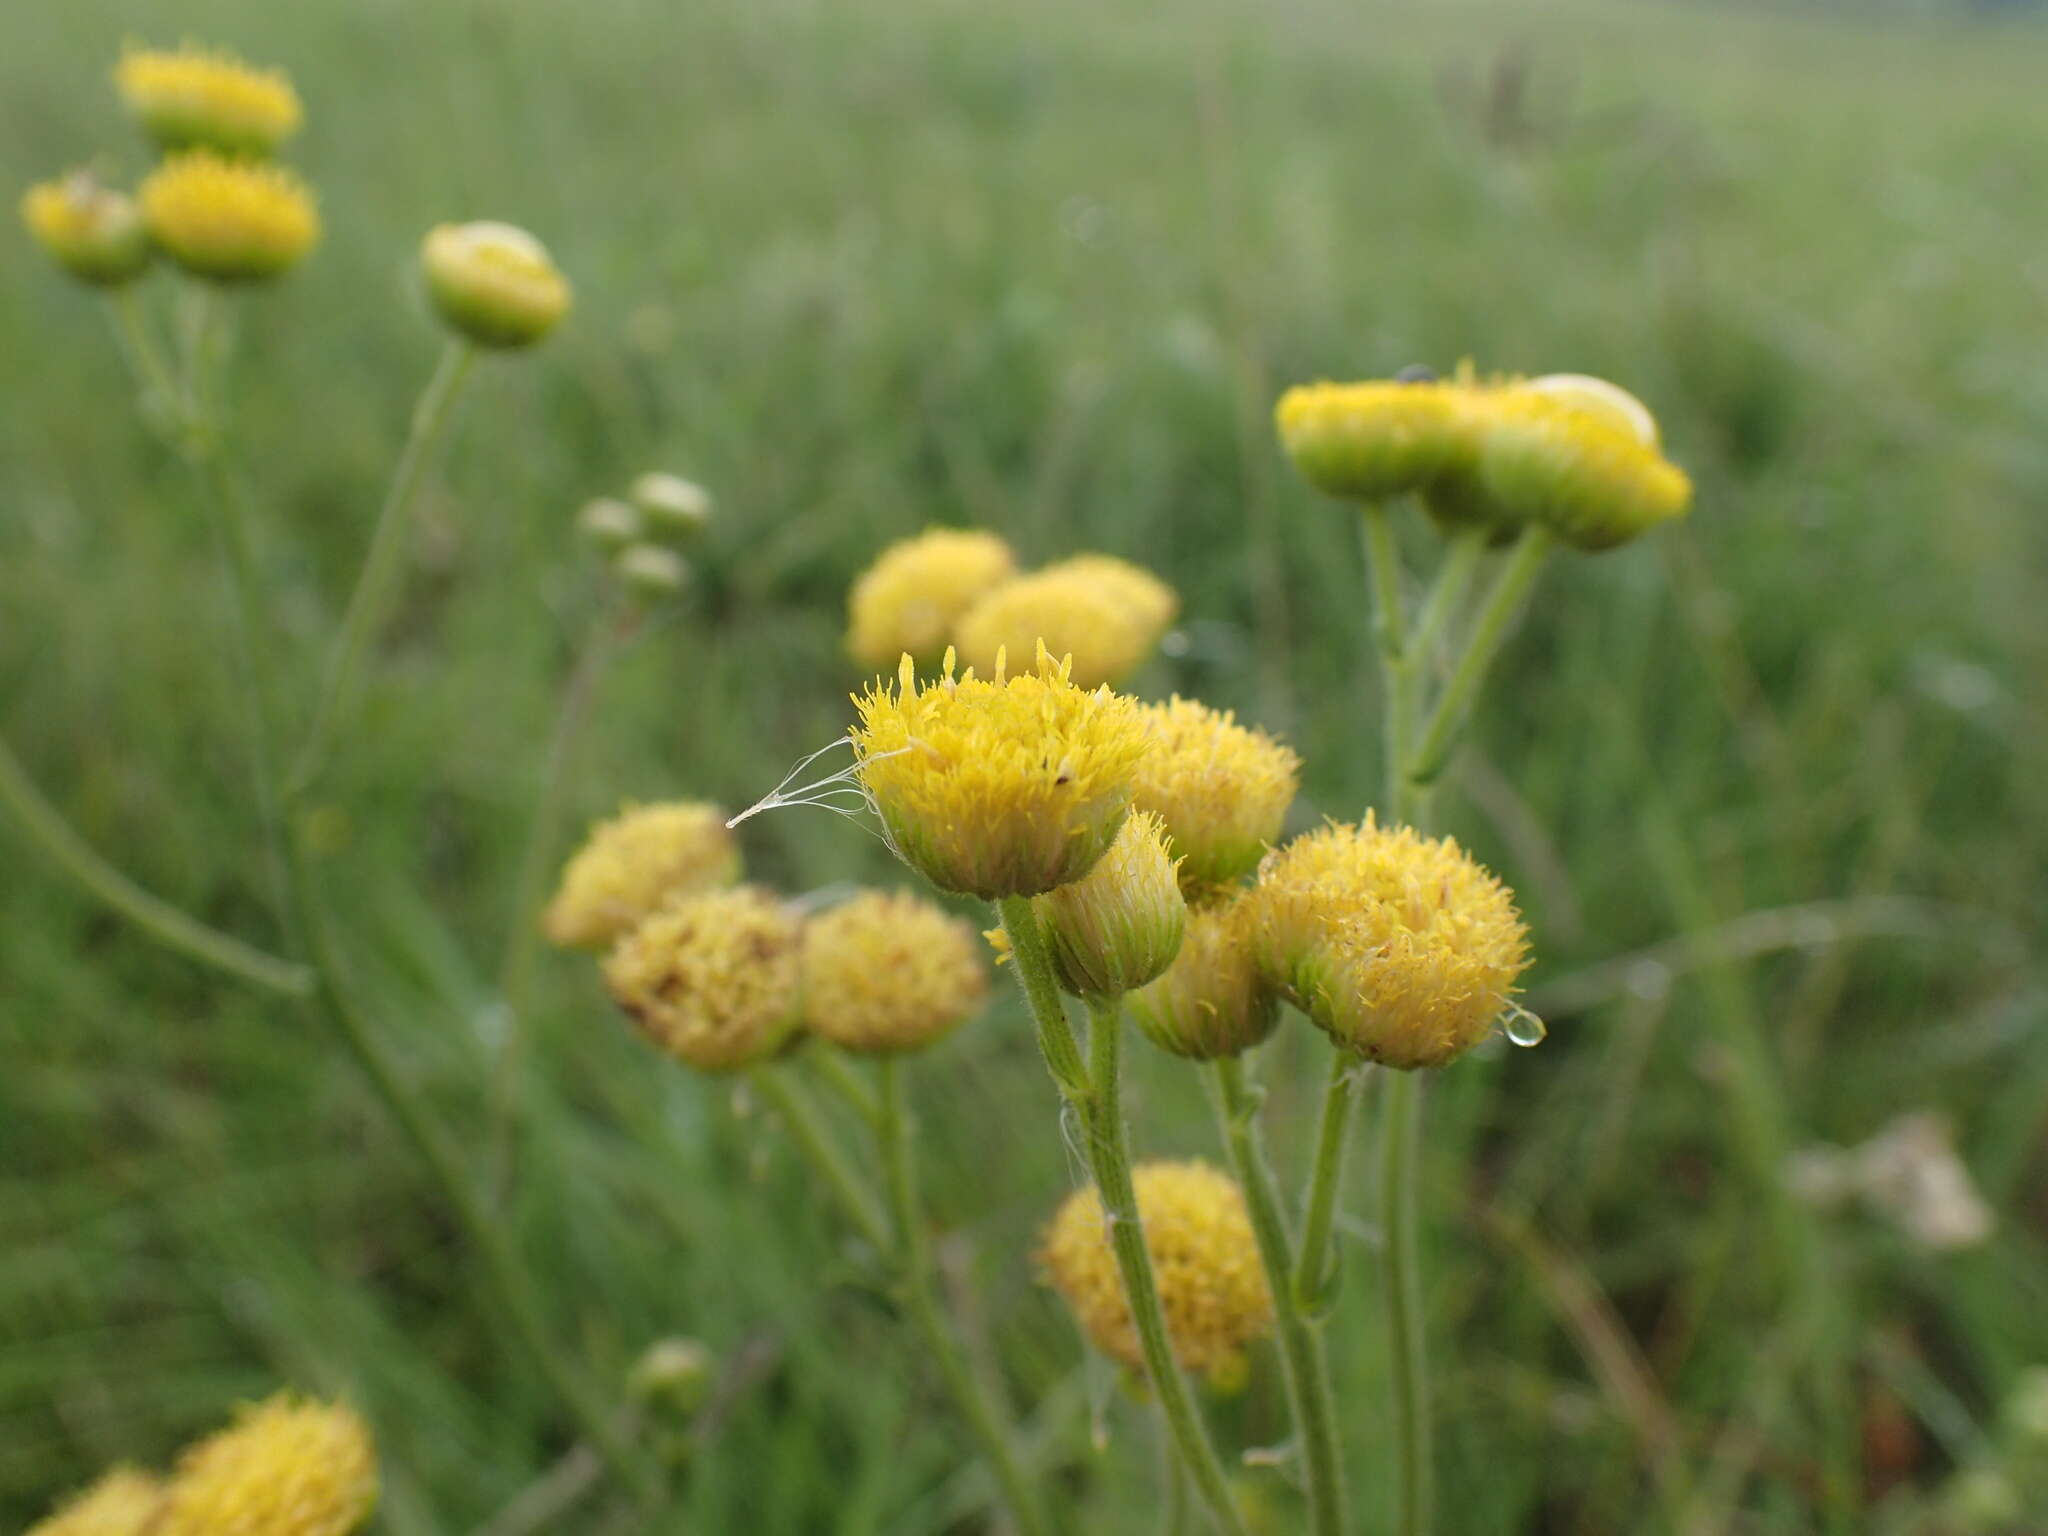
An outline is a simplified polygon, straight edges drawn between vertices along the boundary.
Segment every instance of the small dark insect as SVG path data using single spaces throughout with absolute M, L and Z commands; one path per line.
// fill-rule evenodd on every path
M 1435 370 L 1424 364 L 1411 364 L 1401 369 L 1395 376 L 1395 381 L 1399 383 L 1423 383 L 1436 382 L 1439 376 Z

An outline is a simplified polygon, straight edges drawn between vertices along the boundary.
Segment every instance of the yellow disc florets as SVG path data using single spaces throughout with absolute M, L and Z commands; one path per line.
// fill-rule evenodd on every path
M 1408 827 L 1382 828 L 1370 815 L 1361 826 L 1329 825 L 1273 852 L 1262 867 L 1252 901 L 1259 964 L 1268 979 L 1340 1045 L 1384 1065 L 1406 1069 L 1442 1066 L 1484 1038 L 1507 1009 L 1514 983 L 1527 962 L 1526 932 L 1507 888 L 1449 839 L 1427 839 Z
M 617 816 L 596 826 L 566 867 L 558 889 L 543 916 L 543 929 L 550 941 L 566 947 L 603 948 L 631 929 L 672 895 L 729 886 L 741 876 L 740 854 L 721 809 L 708 803 L 687 801 L 626 806 Z
M 971 926 L 906 891 L 866 891 L 812 919 L 806 926 L 803 948 L 804 1020 L 811 1033 L 853 1052 L 884 1053 L 916 1049 L 931 1044 L 980 1011 L 988 997 L 987 973 Z
M 22 196 L 21 211 L 25 223 L 38 243 L 73 276 L 83 282 L 101 286 L 117 286 L 131 281 L 147 269 L 151 256 L 149 237 L 136 201 L 123 192 L 103 186 L 89 171 L 77 170 L 57 181 L 35 184 Z
M 1613 402 L 1591 400 L 1585 393 L 1531 387 L 1504 392 L 1493 404 L 1480 445 L 1476 483 L 1510 523 L 1541 523 L 1573 546 L 1596 551 L 1626 542 L 1660 523 L 1682 516 L 1691 504 L 1692 483 Z
M 1434 381 L 1410 382 L 1383 380 L 1344 384 L 1326 383 L 1291 388 L 1280 398 L 1275 415 L 1283 445 L 1305 478 L 1328 495 L 1369 503 L 1426 487 L 1470 449 L 1469 423 L 1458 387 Z
M 1187 911 L 1162 821 L 1150 812 L 1134 811 L 1127 817 L 1108 851 L 1085 876 L 1035 899 L 1033 906 L 1050 945 L 1056 969 L 1068 989 L 1085 996 L 1118 996 L 1159 977 L 1180 951 Z
M 435 226 L 424 239 L 420 259 L 430 296 L 447 325 L 481 346 L 516 349 L 538 341 L 553 329 L 571 307 L 571 288 L 539 241 L 524 230 L 508 224 L 487 221 Z
M 160 1514 L 148 1530 L 149 1536 L 344 1536 L 365 1524 L 377 1502 L 378 1482 L 373 1443 L 365 1425 L 350 1408 L 279 1395 L 245 1411 L 234 1425 L 189 1449 L 182 1458 Z
M 954 676 L 950 652 L 940 677 L 920 685 L 907 656 L 894 686 L 880 682 L 855 699 L 861 720 L 850 734 L 860 779 L 883 822 L 893 850 L 941 889 L 988 898 L 1039 894 L 1084 876 L 1108 848 L 1129 810 L 1132 770 L 1148 747 L 1134 702 L 1103 689 L 1083 690 L 1041 649 L 1031 670 L 1009 677 L 999 662 L 994 677 Z
M 1252 926 L 1258 908 L 1247 892 L 1232 892 L 1221 900 L 1189 909 L 1184 940 L 1172 966 L 1161 976 L 1125 999 L 1129 1010 L 1144 1034 L 1162 1049 L 1190 1059 L 1209 1060 L 1238 1054 L 1267 1039 L 1279 1022 L 1278 998 L 1256 964 Z
M 1240 1188 L 1222 1172 L 1200 1161 L 1142 1163 L 1132 1171 L 1137 1205 L 1175 1358 L 1182 1368 L 1227 1380 L 1243 1374 L 1245 1346 L 1272 1330 L 1272 1300 Z M 1092 1187 L 1075 1192 L 1063 1203 L 1046 1232 L 1040 1256 L 1047 1279 L 1066 1300 L 1089 1339 L 1106 1354 L 1135 1370 L 1142 1367 L 1142 1356 L 1098 1194 Z
M 854 583 L 849 594 L 848 653 L 860 665 L 880 669 L 892 668 L 907 653 L 923 666 L 937 661 L 950 643 L 956 621 L 982 596 L 1015 574 L 1015 558 L 1005 541 L 990 533 L 933 528 L 917 537 L 891 545 Z
M 104 1474 L 92 1486 L 27 1531 L 26 1536 L 144 1536 L 163 1503 L 164 1486 L 152 1475 L 130 1467 L 117 1467 Z
M 604 962 L 604 979 L 614 1000 L 656 1043 L 691 1066 L 713 1072 L 737 1070 L 761 1062 L 779 1051 L 799 1025 L 801 928 L 796 918 L 770 893 L 753 887 L 673 897 L 621 940 Z
M 1156 813 L 1164 820 L 1174 852 L 1181 857 L 1181 882 L 1191 896 L 1210 886 L 1233 882 L 1252 872 L 1278 834 L 1299 787 L 1299 760 L 1295 753 L 1263 732 L 1238 725 L 1231 713 L 1215 711 L 1197 702 L 1176 697 L 1166 703 L 1143 706 L 1141 714 L 1154 747 L 1139 764 L 1134 777 L 1133 805 Z
M 318 241 L 321 226 L 312 198 L 298 177 L 280 166 L 227 158 L 206 149 L 172 155 L 141 184 L 140 199 L 150 235 L 173 260 L 194 274 L 221 281 L 257 280 L 276 276 L 297 263 Z
M 118 89 L 129 110 L 161 148 L 171 151 L 200 147 L 238 155 L 268 155 L 300 128 L 303 113 L 299 99 L 288 76 L 279 70 L 252 68 L 228 51 L 204 49 L 188 43 L 176 51 L 130 48 L 114 70 Z
M 1104 557 L 1086 557 L 1006 582 L 989 592 L 960 618 L 954 634 L 960 657 L 970 666 L 990 671 L 998 654 L 1030 655 L 1042 641 L 1050 655 L 1072 657 L 1072 675 L 1078 686 L 1089 687 L 1120 681 L 1152 654 L 1178 603 L 1170 591 L 1142 572 Z

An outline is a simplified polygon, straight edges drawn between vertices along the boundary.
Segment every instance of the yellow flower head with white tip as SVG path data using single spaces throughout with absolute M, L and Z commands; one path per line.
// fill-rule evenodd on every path
M 435 226 L 422 241 L 421 263 L 430 296 L 446 324 L 478 345 L 503 349 L 523 347 L 539 341 L 555 327 L 571 307 L 571 288 L 540 241 L 525 230 L 505 223 L 480 221 Z
M 735 1071 L 775 1056 L 799 1026 L 801 927 L 796 917 L 768 891 L 742 888 L 675 896 L 622 939 L 603 963 L 604 980 L 614 1000 L 659 1046 L 689 1065 L 706 1072 Z
M 1203 1372 L 1222 1382 L 1242 1378 L 1246 1345 L 1272 1331 L 1272 1299 L 1241 1190 L 1226 1174 L 1201 1161 L 1140 1163 L 1132 1173 L 1137 1205 L 1175 1360 L 1185 1370 Z M 1047 1280 L 1067 1302 L 1086 1335 L 1100 1351 L 1134 1370 L 1142 1369 L 1142 1354 L 1097 1191 L 1092 1186 L 1075 1192 L 1061 1205 L 1045 1233 L 1039 1256 Z
M 280 1394 L 243 1412 L 234 1424 L 185 1452 L 149 1536 L 346 1536 L 365 1525 L 377 1502 L 378 1480 L 373 1442 L 363 1422 L 350 1408 Z
M 98 286 L 115 287 L 133 280 L 147 270 L 152 254 L 148 233 L 136 201 L 125 193 L 102 185 L 90 171 L 76 170 L 55 181 L 35 184 L 24 195 L 20 206 L 24 222 L 36 240 L 73 278 Z
M 1508 1009 L 1514 984 L 1527 962 L 1527 934 L 1507 888 L 1449 839 L 1426 838 L 1409 827 L 1381 827 L 1370 815 L 1362 825 L 1331 824 L 1277 849 L 1263 864 L 1254 894 L 1253 938 L 1265 977 L 1341 1046 L 1384 1065 L 1404 1069 L 1442 1066 L 1486 1037 Z
M 742 874 L 739 850 L 720 807 L 704 802 L 683 801 L 625 806 L 615 817 L 596 826 L 565 868 L 559 887 L 541 919 L 548 940 L 563 947 L 602 948 L 622 936 L 673 894 L 714 889 L 733 884 Z
M 312 197 L 296 175 L 277 165 L 228 158 L 200 148 L 170 156 L 141 183 L 140 200 L 150 235 L 173 260 L 195 275 L 219 281 L 251 281 L 275 277 L 300 261 L 320 239 L 320 222 Z
M 1652 419 L 1647 440 L 1639 421 L 1611 396 L 1594 398 L 1586 389 L 1532 386 L 1503 393 L 1494 403 L 1481 440 L 1476 473 L 1479 487 L 1510 524 L 1541 523 L 1578 549 L 1601 550 L 1623 543 L 1659 524 L 1684 515 L 1693 497 L 1690 479 L 1658 451 Z
M 125 104 L 149 135 L 166 151 L 204 148 L 235 155 L 262 156 L 271 154 L 302 125 L 301 102 L 288 76 L 280 70 L 253 68 L 226 50 L 210 50 L 188 43 L 176 50 L 128 49 L 115 68 L 115 81 Z
M 1107 850 L 1129 809 L 1133 769 L 1148 748 L 1135 703 L 1104 688 L 1083 689 L 1040 647 L 1033 668 L 1012 676 L 999 655 L 993 677 L 956 676 L 950 650 L 939 677 L 920 683 L 906 654 L 894 685 L 879 682 L 855 698 L 860 720 L 850 733 L 859 781 L 878 814 L 894 851 L 942 890 L 991 898 L 1036 895 L 1081 878 Z
M 958 619 L 984 595 L 1015 574 L 1015 557 L 1005 541 L 987 532 L 933 528 L 916 537 L 891 545 L 857 578 L 849 592 L 847 650 L 857 664 L 878 669 L 893 666 L 906 653 L 923 666 L 935 662 L 946 649 Z
M 1133 805 L 1157 813 L 1165 823 L 1173 850 L 1181 859 L 1181 881 L 1191 897 L 1210 887 L 1234 882 L 1251 873 L 1279 834 L 1287 812 L 1298 792 L 1300 763 L 1296 753 L 1265 733 L 1236 723 L 1235 716 L 1177 696 L 1165 703 L 1144 705 L 1140 713 L 1154 747 L 1139 764 L 1134 780 Z
M 25 1536 L 143 1536 L 163 1504 L 165 1488 L 156 1477 L 134 1468 L 122 1466 L 108 1471 L 91 1486 L 27 1532 Z
M 981 1011 L 987 1000 L 988 978 L 972 926 L 907 891 L 864 891 L 806 923 L 803 944 L 804 1022 L 810 1033 L 851 1052 L 873 1054 L 913 1050 L 935 1042 Z

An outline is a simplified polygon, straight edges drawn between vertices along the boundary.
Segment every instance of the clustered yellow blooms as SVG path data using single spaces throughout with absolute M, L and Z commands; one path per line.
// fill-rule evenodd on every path
M 124 103 L 149 135 L 166 151 L 206 148 L 230 155 L 267 156 L 300 128 L 303 116 L 300 100 L 289 78 L 282 71 L 253 68 L 226 50 L 207 50 L 188 42 L 176 51 L 129 48 L 116 67 L 115 79 Z
M 859 778 L 882 821 L 893 850 L 941 890 L 990 898 L 1039 895 L 1084 875 L 1110 846 L 1130 807 L 1132 769 L 1148 747 L 1135 703 L 1104 689 L 1076 687 L 1065 662 L 1054 663 L 1041 645 L 1032 669 L 1012 676 L 1000 656 L 993 677 L 954 676 L 950 651 L 937 678 L 920 684 L 906 655 L 894 685 L 879 682 L 855 699 L 860 721 L 850 733 Z
M 883 1054 L 923 1048 L 982 1011 L 988 995 L 987 973 L 978 953 L 973 927 L 906 891 L 865 891 L 811 919 L 805 926 L 802 953 L 803 1021 L 810 1033 L 854 1053 Z
M 1535 524 L 1580 549 L 1599 550 L 1619 544 L 1688 511 L 1691 481 L 1662 454 L 1654 419 L 1641 402 L 1611 383 L 1581 375 L 1480 381 L 1465 373 L 1456 379 L 1313 384 L 1287 390 L 1275 410 L 1283 444 L 1306 479 L 1330 495 L 1368 503 L 1410 492 L 1421 494 L 1440 523 L 1480 527 L 1498 538 Z
M 550 941 L 560 946 L 595 949 L 608 946 L 643 920 L 670 896 L 730 886 L 741 877 L 741 855 L 721 809 L 707 802 L 679 801 L 625 806 L 617 816 L 596 826 L 565 868 L 556 893 L 542 916 L 543 930 Z
M 141 183 L 140 201 L 151 238 L 178 264 L 198 276 L 221 282 L 255 281 L 280 275 L 302 259 L 318 241 L 321 223 L 311 195 L 296 174 L 279 165 L 228 157 L 207 148 L 173 153 Z
M 756 887 L 674 896 L 620 940 L 603 963 L 604 980 L 614 1000 L 658 1045 L 697 1070 L 714 1073 L 741 1070 L 769 1059 L 786 1046 L 800 1025 L 801 927 L 797 917 L 771 893 Z
M 127 283 L 147 269 L 152 253 L 147 229 L 134 199 L 121 191 L 103 186 L 90 171 L 76 170 L 55 181 L 35 184 L 23 195 L 21 214 L 34 239 L 73 276 L 88 284 L 111 287 Z
M 1165 703 L 1142 706 L 1142 720 L 1153 747 L 1135 766 L 1133 804 L 1161 816 L 1179 859 L 1182 883 L 1192 900 L 1206 888 L 1231 884 L 1252 872 L 1277 836 L 1298 790 L 1300 761 L 1294 752 L 1264 732 L 1238 725 L 1233 715 L 1177 696 Z
M 32 1529 L 27 1536 L 347 1536 L 367 1523 L 377 1503 L 379 1487 L 374 1445 L 365 1423 L 350 1408 L 280 1393 L 260 1404 L 244 1408 L 231 1426 L 185 1450 L 169 1483 L 130 1468 L 115 1468 L 78 1498 Z
M 1135 811 L 1128 816 L 1107 851 L 1085 875 L 1034 899 L 1033 909 L 1050 944 L 1055 967 L 1065 987 L 1082 996 L 1115 997 L 1144 985 L 1164 972 L 1180 951 L 1188 913 L 1162 821 L 1152 812 Z
M 922 667 L 935 662 L 949 646 L 957 620 L 983 596 L 1015 574 L 1016 562 L 1010 547 L 994 533 L 935 528 L 890 546 L 855 581 L 849 593 L 848 653 L 863 667 L 891 669 L 905 653 Z
M 1246 1346 L 1272 1330 L 1274 1306 L 1241 1190 L 1227 1175 L 1204 1162 L 1143 1162 L 1131 1171 L 1138 1211 L 1176 1361 L 1185 1370 L 1205 1373 L 1220 1384 L 1231 1384 L 1244 1375 Z M 1102 1352 L 1133 1370 L 1142 1370 L 1143 1359 L 1097 1191 L 1092 1186 L 1072 1193 L 1057 1211 L 1044 1236 L 1040 1258 L 1046 1278 L 1068 1304 L 1085 1334 Z
M 421 261 L 428 291 L 441 317 L 454 329 L 482 347 L 515 348 L 534 344 L 555 328 L 571 306 L 571 288 L 539 240 L 523 229 L 497 221 L 436 225 L 422 243 Z
M 1442 1066 L 1487 1036 L 1507 1009 L 1514 984 L 1527 962 L 1527 935 L 1509 890 L 1448 838 L 1427 838 L 1408 827 L 1381 827 L 1370 814 L 1361 825 L 1332 824 L 1287 844 L 1266 859 L 1251 899 L 1259 965 L 1269 981 L 1342 1047 L 1386 1066 L 1408 1069 Z

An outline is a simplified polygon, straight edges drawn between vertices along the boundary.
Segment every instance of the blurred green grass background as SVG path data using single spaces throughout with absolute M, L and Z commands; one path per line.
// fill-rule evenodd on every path
M 2048 839 L 2048 365 L 2047 34 L 2017 21 L 1866 20 L 1643 5 L 1039 4 L 465 0 L 437 6 L 74 1 L 0 19 L 0 184 L 13 188 L 104 151 L 128 175 L 145 167 L 106 77 L 123 37 L 216 40 L 293 71 L 311 115 L 294 157 L 320 189 L 328 238 L 306 269 L 247 303 L 236 361 L 240 441 L 288 668 L 310 680 L 437 339 L 410 275 L 419 234 L 443 218 L 506 217 L 542 234 L 579 287 L 574 321 L 538 354 L 482 368 L 423 506 L 403 597 L 333 792 L 331 881 L 384 1026 L 451 1129 L 474 1139 L 493 958 L 551 716 L 590 591 L 568 524 L 577 503 L 657 464 L 701 478 L 722 507 L 691 604 L 614 672 L 582 750 L 576 816 L 671 793 L 748 803 L 844 726 L 852 674 L 837 650 L 846 581 L 885 542 L 937 520 L 993 526 L 1034 559 L 1099 547 L 1155 566 L 1183 592 L 1188 645 L 1140 681 L 1237 708 L 1304 753 L 1303 824 L 1365 805 L 1378 759 L 1354 526 L 1285 472 L 1267 414 L 1285 383 L 1431 363 L 1606 374 L 1649 399 L 1700 491 L 1692 523 L 1613 556 L 1558 563 L 1499 675 L 1445 814 L 1525 899 L 1550 1042 L 1462 1065 L 1436 1084 L 1430 1135 L 1445 1531 L 1818 1530 L 1829 1443 L 1854 1458 L 1857 1530 L 1975 1453 L 2017 1371 L 2048 1359 L 2048 1052 L 2037 938 Z M 472 1529 L 568 1448 L 557 1406 L 501 1333 L 436 1193 L 360 1079 L 304 1017 L 158 952 L 66 885 L 9 827 L 0 844 L 0 1527 L 14 1528 L 107 1460 L 155 1459 L 281 1379 L 355 1397 L 383 1443 L 392 1533 Z M 967 1441 L 767 1117 L 719 1087 L 655 1065 L 603 1003 L 587 964 L 548 959 L 531 1072 L 536 1124 L 507 1209 L 566 1339 L 607 1380 L 665 1333 L 764 1361 L 679 1489 L 676 1531 L 977 1531 Z M 215 559 L 187 477 L 135 424 L 111 335 L 15 229 L 0 244 L 0 689 L 8 738 L 86 836 L 147 886 L 270 943 Z M 1021 1012 L 1008 1000 L 918 1072 L 926 1161 L 950 1271 L 978 1291 L 983 1342 L 1030 1401 L 1083 1530 L 1151 1527 L 1150 1439 L 1032 1277 L 1029 1248 L 1071 1174 Z M 1815 1213 L 1836 1391 L 1813 1391 L 1791 1256 L 1774 1251 L 1735 1130 L 1758 1105 L 1784 1147 L 1864 1140 L 1907 1110 L 1943 1110 L 1999 1224 L 1988 1244 L 1935 1257 L 1866 1212 Z M 1358 1242 L 1333 1332 L 1355 1502 L 1384 1522 L 1383 1400 L 1371 1269 Z M 782 811 L 744 829 L 752 869 L 788 887 L 897 876 L 872 838 L 820 812 Z M 1192 1075 L 1144 1052 L 1131 1095 L 1140 1152 L 1217 1155 Z M 1318 1043 L 1294 1025 L 1266 1053 L 1273 1138 L 1292 1172 L 1316 1095 Z M 1223 1411 L 1233 1445 L 1277 1440 L 1285 1420 L 1271 1367 Z M 1760 1101 L 1729 1062 L 1759 1035 L 1775 1068 Z M 635 1529 L 594 1501 L 567 1528 Z M 1675 1456 L 1689 1497 L 1652 1497 Z

